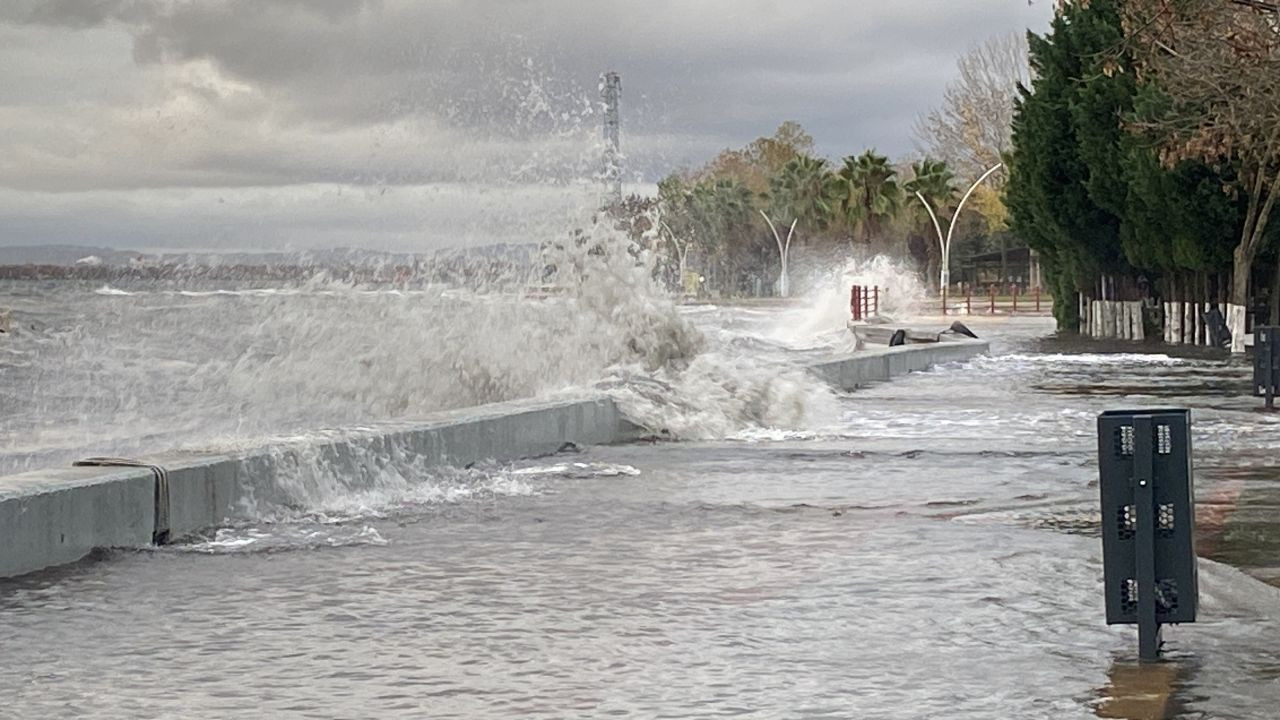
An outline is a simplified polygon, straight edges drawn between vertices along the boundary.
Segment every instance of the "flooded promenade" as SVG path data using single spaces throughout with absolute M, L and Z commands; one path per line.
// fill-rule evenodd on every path
M 1280 698 L 1274 638 L 1280 637 L 1280 591 L 1255 579 L 1275 580 L 1269 458 L 1280 443 L 1280 424 L 1244 394 L 1247 370 L 1238 360 L 1129 344 L 1109 347 L 1053 339 L 1043 319 L 974 326 L 995 340 L 992 357 L 938 368 L 836 398 L 838 412 L 825 427 L 745 429 L 722 439 L 596 447 L 516 464 L 441 473 L 412 497 L 381 505 L 366 497 L 285 520 L 230 527 L 152 552 L 119 551 L 70 567 L 0 584 L 0 639 L 7 661 L 0 677 L 4 717 L 169 717 L 174 715 L 308 717 L 863 717 L 906 718 L 1267 717 Z M 1202 622 L 1168 631 L 1168 663 L 1138 669 L 1133 630 L 1103 625 L 1093 419 L 1105 408 L 1191 406 L 1202 536 Z M 716 323 L 748 334 L 771 310 L 709 309 Z

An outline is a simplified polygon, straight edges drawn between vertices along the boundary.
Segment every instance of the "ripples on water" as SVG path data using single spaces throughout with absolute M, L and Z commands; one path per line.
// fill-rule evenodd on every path
M 594 387 L 612 393 L 633 419 L 657 433 L 683 438 L 719 438 L 747 428 L 804 428 L 830 420 L 837 412 L 830 390 L 796 365 L 820 354 L 852 349 L 845 325 L 849 282 L 870 283 L 885 289 L 882 305 L 895 312 L 909 309 L 924 293 L 914 274 L 883 258 L 845 264 L 806 280 L 815 290 L 791 309 L 678 308 L 652 276 L 649 257 L 608 227 L 592 226 L 583 243 L 544 247 L 545 272 L 489 278 L 494 289 L 546 283 L 551 292 L 471 291 L 441 286 L 422 289 L 352 286 L 317 277 L 309 283 L 273 286 L 193 286 L 187 281 L 138 282 L 119 287 L 64 282 L 0 281 L 0 306 L 13 307 L 16 329 L 0 346 L 0 475 L 63 464 L 88 455 L 133 455 L 174 448 L 223 451 L 262 444 L 263 438 L 428 414 L 433 411 Z
M 1243 395 L 1244 366 L 1200 353 L 1097 353 L 1039 336 L 1044 325 L 1013 325 L 997 343 L 997 357 L 941 367 L 834 400 L 836 413 L 808 427 L 740 428 L 728 439 L 597 448 L 533 462 L 442 473 L 391 495 L 357 495 L 269 522 L 224 528 L 175 548 L 124 553 L 0 586 L 1 717 L 605 717 L 874 717 L 879 718 L 1270 717 L 1280 697 L 1276 590 L 1207 560 L 1202 569 L 1202 623 L 1170 632 L 1170 662 L 1155 671 L 1134 669 L 1134 632 L 1103 625 L 1094 459 L 1096 413 L 1122 406 L 1193 406 L 1199 489 L 1208 498 L 1233 481 L 1265 486 L 1269 478 L 1240 470 L 1266 464 L 1280 439 L 1280 426 Z M 741 335 L 769 336 L 749 313 L 715 310 L 741 324 Z M 1195 383 L 1241 390 L 1207 399 Z
M 196 293 L 142 289 L 108 295 L 60 286 L 10 303 L 23 326 L 0 345 L 0 401 L 7 410 L 0 418 L 0 474 L 67 462 L 85 454 L 127 454 L 181 447 L 220 447 L 273 435 L 420 415 L 442 409 L 524 397 L 592 382 L 611 364 L 645 363 L 644 350 L 633 352 L 627 341 L 653 334 L 681 333 L 642 311 L 612 325 L 597 322 L 589 297 L 529 301 L 517 296 L 315 288 Z
M 746 426 L 807 425 L 812 417 L 835 412 L 830 390 L 795 365 L 804 356 L 779 343 L 719 332 L 712 319 L 683 313 L 631 263 L 601 263 L 588 269 L 594 282 L 573 284 L 574 293 L 535 300 L 517 295 L 321 287 L 200 291 L 93 289 L 82 287 L 0 287 L 0 304 L 12 305 L 20 326 L 0 347 L 0 475 L 67 463 L 88 455 L 134 455 L 174 448 L 223 451 L 262 444 L 265 438 L 423 415 L 439 410 L 600 387 L 616 396 L 634 419 L 655 431 L 683 437 L 719 437 Z

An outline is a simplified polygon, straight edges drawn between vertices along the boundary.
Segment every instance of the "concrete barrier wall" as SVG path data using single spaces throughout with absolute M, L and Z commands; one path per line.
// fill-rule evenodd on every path
M 555 453 L 567 443 L 595 445 L 628 441 L 644 432 L 625 419 L 614 401 L 603 394 L 546 401 L 516 401 L 437 413 L 417 421 L 382 423 L 303 440 L 267 442 L 263 447 L 238 454 L 169 453 L 145 458 L 167 470 L 169 530 L 174 539 L 234 520 L 260 518 L 266 508 L 315 507 L 337 494 L 376 486 L 388 476 L 443 465 L 462 467 L 484 460 L 506 461 Z M 139 547 L 149 545 L 157 528 L 156 479 L 148 468 L 77 467 L 48 469 L 0 478 L 0 577 L 11 577 L 75 561 L 99 547 Z M 848 390 L 941 363 L 967 359 L 987 351 L 986 341 L 959 341 L 874 349 L 811 364 L 810 369 L 837 387 Z
M 97 547 L 137 547 L 151 543 L 154 521 L 154 478 L 147 469 L 59 468 L 0 478 L 0 577 L 8 577 L 78 560 Z
M 844 390 L 853 390 L 871 383 L 884 381 L 893 377 L 927 369 L 939 363 L 963 361 L 988 352 L 990 344 L 984 340 L 965 339 L 938 343 L 907 345 L 868 349 L 851 356 L 843 356 L 810 364 L 810 370 L 834 386 Z
M 599 395 L 558 401 L 509 402 L 435 414 L 419 422 L 380 423 L 354 431 L 334 432 L 331 439 L 272 443 L 260 449 L 237 455 L 170 453 L 145 458 L 147 462 L 165 467 L 169 489 L 169 531 L 176 538 L 232 520 L 254 518 L 264 507 L 303 506 L 350 489 L 375 486 L 387 466 L 425 468 L 442 465 L 465 466 L 486 459 L 507 460 L 555 453 L 567 443 L 586 445 L 618 442 L 637 436 L 641 430 L 624 419 L 611 399 Z M 0 577 L 10 577 L 78 560 L 97 547 L 135 547 L 149 545 L 156 527 L 155 478 L 148 468 L 73 467 L 48 469 L 0 478 Z

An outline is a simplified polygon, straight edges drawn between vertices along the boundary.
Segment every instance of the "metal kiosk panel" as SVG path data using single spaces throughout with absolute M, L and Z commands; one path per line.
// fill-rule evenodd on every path
M 1194 508 L 1189 409 L 1104 412 L 1098 419 L 1098 443 L 1107 624 L 1139 623 L 1141 637 L 1148 635 L 1158 651 L 1158 628 L 1160 624 L 1195 622 L 1198 597 L 1196 557 L 1194 547 Z M 1142 641 L 1143 657 L 1154 656 L 1146 641 Z
M 1267 397 L 1269 409 L 1272 399 L 1280 389 L 1280 354 L 1280 326 L 1257 326 L 1254 330 L 1252 394 L 1258 397 Z

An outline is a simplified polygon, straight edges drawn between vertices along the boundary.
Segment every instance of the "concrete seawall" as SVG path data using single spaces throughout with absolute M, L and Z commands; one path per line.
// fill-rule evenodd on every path
M 989 351 L 989 343 L 984 340 L 965 339 L 936 343 L 907 345 L 869 349 L 850 356 L 841 356 L 810 364 L 809 369 L 835 387 L 845 390 L 854 390 L 869 383 L 885 381 L 897 376 L 927 369 L 937 364 L 967 360 Z
M 254 518 L 265 508 L 310 505 L 340 490 L 373 486 L 385 468 L 398 466 L 422 469 L 443 465 L 463 467 L 484 459 L 507 460 L 555 453 L 567 442 L 584 445 L 613 443 L 633 438 L 641 431 L 623 418 L 611 398 L 592 396 L 555 401 L 518 401 L 437 413 L 422 421 L 385 423 L 334 433 L 328 439 L 269 443 L 266 447 L 236 455 L 172 453 L 146 457 L 146 462 L 165 468 L 168 491 L 166 528 L 163 511 L 157 513 L 156 478 L 149 468 L 92 467 L 52 468 L 0 478 L 0 577 L 9 577 L 81 559 L 96 547 L 137 547 L 151 544 L 153 533 L 164 529 L 176 538 L 232 520 Z
M 425 469 L 444 465 L 462 467 L 484 460 L 506 461 L 555 453 L 567 443 L 593 445 L 626 442 L 645 432 L 627 420 L 612 399 L 602 394 L 547 401 L 517 401 L 436 413 L 421 420 L 378 424 L 334 433 L 319 440 L 267 442 L 262 448 L 236 454 L 171 453 L 147 457 L 145 462 L 165 468 L 163 483 L 146 467 L 88 467 L 52 468 L 0 478 L 0 579 L 77 561 L 98 547 L 141 547 L 151 544 L 155 533 L 166 530 L 174 539 L 234 520 L 260 517 L 264 508 L 313 505 L 339 491 L 373 486 L 389 472 L 401 476 L 403 468 Z M 836 387 L 849 390 L 945 362 L 961 361 L 988 352 L 986 341 L 959 341 L 874 349 L 812 363 L 809 369 Z M 157 490 L 158 484 L 167 486 L 167 503 Z

